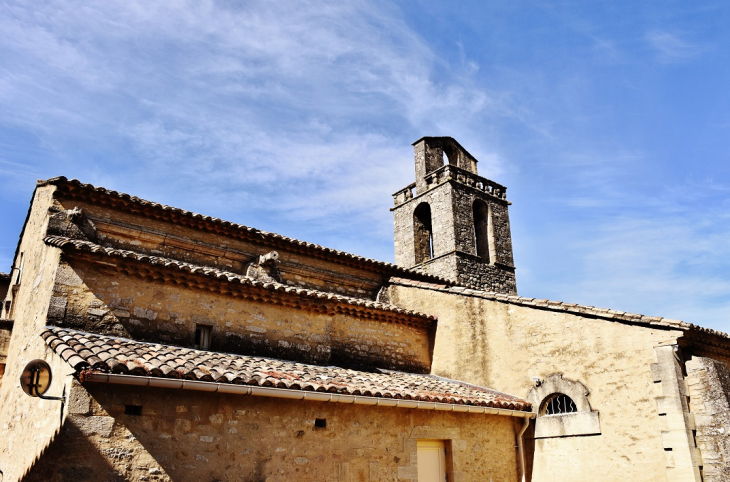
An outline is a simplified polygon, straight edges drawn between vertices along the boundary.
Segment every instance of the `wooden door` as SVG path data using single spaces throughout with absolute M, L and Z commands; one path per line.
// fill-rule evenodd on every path
M 446 482 L 445 446 L 443 440 L 417 440 L 417 447 L 418 482 Z

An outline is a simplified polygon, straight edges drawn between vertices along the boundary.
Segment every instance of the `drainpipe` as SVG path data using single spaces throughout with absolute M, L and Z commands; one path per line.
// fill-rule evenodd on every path
M 523 440 L 523 436 L 528 427 L 530 422 L 530 418 L 523 418 L 523 424 L 517 436 L 517 440 L 519 456 L 520 469 L 521 475 L 519 481 L 526 482 L 526 470 L 524 448 Z

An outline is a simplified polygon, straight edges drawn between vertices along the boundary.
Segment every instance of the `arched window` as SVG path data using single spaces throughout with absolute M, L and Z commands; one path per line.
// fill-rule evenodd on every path
M 443 144 L 442 149 L 443 165 L 448 165 L 446 164 L 457 166 L 458 155 L 456 149 L 452 146 L 448 144 Z
M 483 262 L 488 263 L 490 262 L 489 237 L 489 212 L 486 203 L 480 200 L 476 200 L 473 205 L 474 237 L 476 255 L 481 258 Z
M 537 416 L 535 423 L 535 432 L 534 437 L 537 439 L 559 437 L 594 435 L 601 434 L 599 412 L 591 409 L 588 399 L 589 391 L 582 383 L 563 378 L 561 373 L 554 373 L 541 380 L 535 377 L 536 385 L 530 391 L 527 398 L 532 404 Z
M 547 398 L 543 403 L 540 414 L 543 415 L 559 415 L 577 412 L 577 407 L 573 400 L 568 396 L 562 393 L 555 393 L 547 397 Z
M 433 237 L 431 217 L 431 210 L 429 204 L 424 202 L 417 207 L 414 212 L 414 234 L 415 256 L 415 264 L 419 264 L 433 258 Z

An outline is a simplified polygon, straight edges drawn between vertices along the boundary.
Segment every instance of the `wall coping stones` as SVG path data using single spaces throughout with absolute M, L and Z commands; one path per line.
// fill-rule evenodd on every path
M 508 303 L 517 305 L 534 307 L 554 311 L 561 311 L 632 324 L 652 326 L 679 330 L 703 337 L 703 340 L 692 339 L 709 345 L 730 350 L 727 342 L 730 338 L 728 334 L 701 326 L 674 319 L 630 313 L 592 306 L 548 300 L 537 300 L 533 298 L 477 290 L 422 282 L 416 283 L 405 278 L 393 277 L 387 282 L 391 285 L 397 285 L 409 287 L 417 287 L 465 296 L 469 296 Z M 715 343 L 710 342 L 707 338 L 715 337 L 721 339 Z

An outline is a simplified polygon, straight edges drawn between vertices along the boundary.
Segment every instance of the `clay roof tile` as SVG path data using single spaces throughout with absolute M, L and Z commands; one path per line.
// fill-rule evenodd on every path
M 88 346 L 108 347 L 102 353 L 111 354 L 110 346 L 118 347 L 117 354 L 98 361 L 94 366 L 96 371 L 156 377 L 181 377 L 194 380 L 254 385 L 310 391 L 436 402 L 446 402 L 480 406 L 513 406 L 515 410 L 531 411 L 529 403 L 516 397 L 489 389 L 429 375 L 381 370 L 364 372 L 333 366 L 325 367 L 260 357 L 209 352 L 186 348 L 141 342 L 48 326 L 42 335 L 47 344 L 75 367 L 88 366 L 94 351 Z M 64 338 L 70 343 L 61 343 Z

